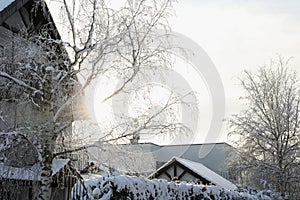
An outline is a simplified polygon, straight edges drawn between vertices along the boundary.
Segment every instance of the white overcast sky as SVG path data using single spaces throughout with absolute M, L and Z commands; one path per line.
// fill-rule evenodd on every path
M 223 82 L 226 98 L 226 117 L 242 109 L 239 102 L 238 98 L 242 95 L 238 80 L 241 74 L 244 69 L 255 71 L 258 67 L 269 63 L 271 58 L 276 58 L 277 53 L 286 58 L 293 57 L 290 65 L 300 72 L 300 1 L 296 0 L 267 0 L 263 1 L 259 0 L 215 0 L 211 1 L 205 0 L 179 0 L 175 7 L 176 15 L 171 21 L 171 25 L 174 31 L 182 33 L 197 42 L 207 53 L 213 61 L 217 68 Z M 226 141 L 226 135 L 227 131 L 225 127 L 219 141 Z
M 238 79 L 244 69 L 255 71 L 260 66 L 268 64 L 272 58 L 276 58 L 278 54 L 286 58 L 293 57 L 291 65 L 300 72 L 300 0 L 204 0 L 179 0 L 175 5 L 176 15 L 170 20 L 170 24 L 173 30 L 186 36 L 193 40 L 204 49 L 215 65 L 222 79 L 225 91 L 226 101 L 226 118 L 242 109 L 241 105 L 238 99 L 242 94 Z M 225 124 L 221 133 L 215 133 L 219 134 L 218 141 L 205 141 L 205 137 L 200 136 L 192 143 L 209 142 L 217 142 L 226 141 L 227 130 Z M 200 106 L 206 107 L 204 104 Z

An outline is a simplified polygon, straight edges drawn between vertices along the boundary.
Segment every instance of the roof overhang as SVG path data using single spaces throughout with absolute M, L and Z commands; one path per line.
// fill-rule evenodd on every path
M 180 166 L 196 178 L 198 178 L 202 179 L 206 182 L 209 182 L 221 188 L 223 188 L 233 190 L 237 188 L 236 185 L 235 185 L 223 177 L 216 173 L 211 170 L 205 166 L 203 164 L 192 161 L 189 160 L 176 157 L 174 157 L 171 159 L 166 163 L 154 172 L 147 177 L 151 179 L 159 177 L 162 173 L 163 173 L 171 166 L 175 164 L 179 165 Z

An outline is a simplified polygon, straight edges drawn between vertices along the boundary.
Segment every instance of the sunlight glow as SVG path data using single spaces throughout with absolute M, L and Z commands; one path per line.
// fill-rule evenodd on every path
M 191 92 L 181 88 L 176 88 L 176 84 L 173 85 L 165 85 L 161 83 L 150 82 L 145 84 L 140 88 L 130 93 L 128 98 L 123 99 L 119 99 L 119 104 L 114 100 L 119 94 L 103 102 L 102 100 L 113 93 L 118 88 L 117 85 L 120 80 L 116 77 L 104 77 L 99 78 L 96 85 L 93 96 L 87 98 L 94 98 L 93 102 L 93 111 L 100 128 L 107 129 L 115 124 L 116 124 L 116 110 L 121 110 L 127 106 L 126 110 L 122 110 L 130 117 L 135 117 L 144 112 L 150 111 L 156 108 L 161 108 L 168 99 L 172 91 L 178 92 L 182 95 Z M 210 100 L 210 95 L 207 87 L 201 76 L 201 72 L 196 71 L 196 69 L 188 63 L 180 58 L 176 58 L 176 63 L 172 69 L 182 76 L 196 95 L 198 108 L 195 112 L 188 115 L 191 117 L 186 125 L 197 124 L 196 132 L 190 136 L 180 136 L 177 142 L 181 140 L 197 143 L 201 139 L 205 138 L 209 128 L 210 122 L 212 118 L 212 104 Z M 183 109 L 182 111 L 181 105 L 177 104 L 172 106 L 174 113 L 172 121 L 167 115 L 159 116 L 170 122 L 181 122 L 183 117 L 182 112 L 191 112 Z M 161 143 L 163 142 L 157 137 L 150 136 L 144 139 L 154 142 Z M 193 114 L 196 119 L 198 114 L 198 121 L 193 121 Z M 176 83 L 176 79 L 172 81 Z

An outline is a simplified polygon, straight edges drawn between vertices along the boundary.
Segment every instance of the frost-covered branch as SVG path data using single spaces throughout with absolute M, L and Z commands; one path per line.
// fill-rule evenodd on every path
M 0 72 L 0 76 L 4 78 L 8 79 L 12 81 L 20 86 L 25 87 L 23 88 L 28 89 L 32 91 L 33 93 L 33 95 L 38 94 L 38 93 L 42 95 L 44 93 L 39 90 L 33 87 L 32 87 L 24 82 L 24 81 L 18 79 L 12 76 L 5 72 L 1 71 Z

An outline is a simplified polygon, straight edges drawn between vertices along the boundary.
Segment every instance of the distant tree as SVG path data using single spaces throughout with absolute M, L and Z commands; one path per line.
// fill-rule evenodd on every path
M 242 99 L 246 102 L 245 107 L 238 115 L 234 115 L 230 120 L 231 131 L 229 135 L 237 148 L 238 154 L 231 158 L 230 163 L 232 170 L 240 175 L 240 180 L 242 184 L 263 188 L 269 188 L 290 195 L 290 197 L 299 199 L 300 167 L 300 98 L 299 87 L 296 72 L 288 67 L 288 61 L 279 57 L 279 59 L 271 62 L 270 66 L 260 67 L 256 75 L 246 70 L 241 80 L 241 84 L 246 94 Z

